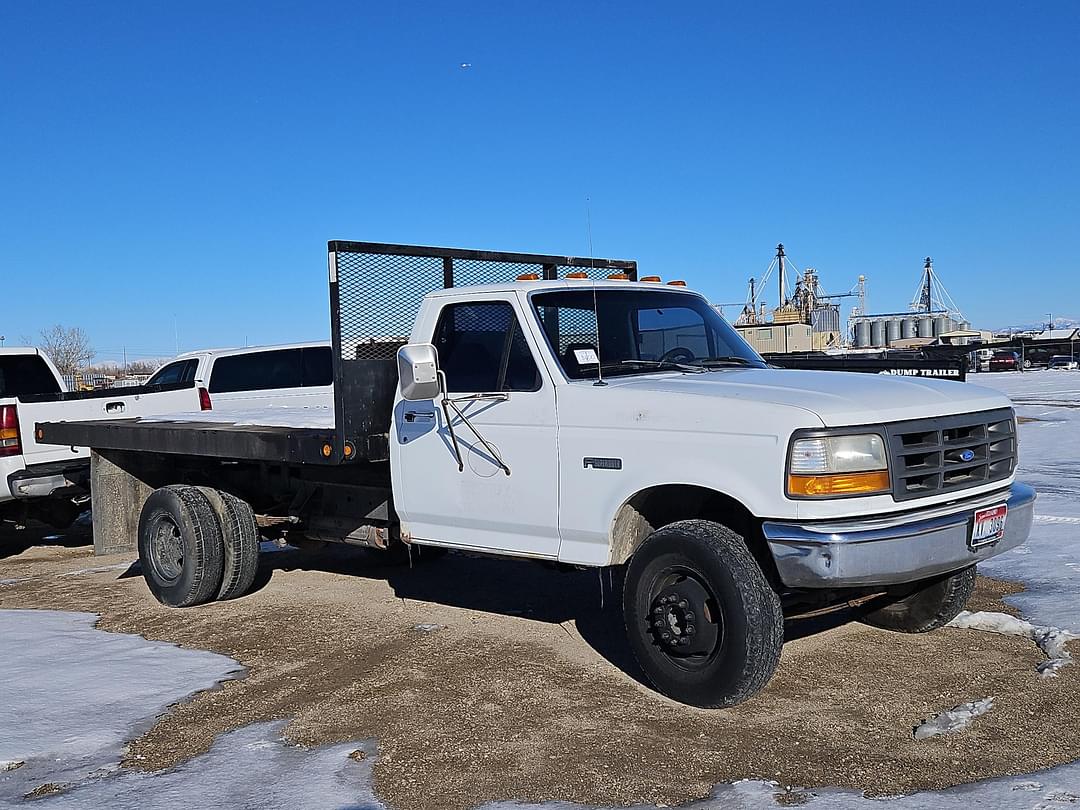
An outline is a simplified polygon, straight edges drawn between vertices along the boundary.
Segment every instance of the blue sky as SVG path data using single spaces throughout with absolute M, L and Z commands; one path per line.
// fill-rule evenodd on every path
M 949 291 L 976 324 L 995 326 L 1080 314 L 1080 205 L 1080 69 L 1076 59 L 1080 5 L 1074 2 L 546 3 L 444 3 L 24 2 L 0 8 L 0 332 L 12 343 L 53 323 L 83 326 L 104 359 L 173 353 L 176 323 L 181 348 L 323 338 L 328 332 L 324 243 L 337 238 L 587 255 L 585 202 L 589 199 L 595 255 L 638 259 L 642 271 L 685 279 L 717 302 L 740 301 L 781 240 L 797 266 L 814 265 L 831 291 L 845 291 L 865 272 L 873 310 L 902 310 L 915 291 L 924 255 L 931 255 Z

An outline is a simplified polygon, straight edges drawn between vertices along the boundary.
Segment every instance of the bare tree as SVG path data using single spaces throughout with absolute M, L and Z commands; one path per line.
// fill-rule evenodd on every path
M 61 374 L 75 374 L 83 366 L 88 365 L 93 354 L 88 335 L 79 327 L 66 328 L 58 324 L 41 331 L 38 347 L 47 353 Z
M 162 365 L 162 361 L 158 360 L 136 360 L 129 363 L 126 371 L 130 374 L 151 374 L 155 371 Z

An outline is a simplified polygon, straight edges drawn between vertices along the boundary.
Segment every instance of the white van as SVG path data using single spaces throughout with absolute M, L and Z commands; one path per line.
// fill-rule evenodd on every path
M 333 376 L 330 345 L 327 341 L 269 346 L 194 351 L 179 355 L 156 372 L 146 384 L 153 385 L 194 381 L 198 385 L 200 406 L 205 411 L 225 412 L 248 411 L 272 406 L 333 411 Z

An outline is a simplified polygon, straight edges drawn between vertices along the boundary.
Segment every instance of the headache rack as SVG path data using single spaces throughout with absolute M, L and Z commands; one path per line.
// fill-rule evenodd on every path
M 552 281 L 572 271 L 585 273 L 599 281 L 616 272 L 636 282 L 638 269 L 634 261 L 333 240 L 328 243 L 328 258 L 336 423 L 335 442 L 329 462 L 382 461 L 389 457 L 389 430 L 397 380 L 396 351 L 407 342 L 423 297 L 433 290 L 460 286 L 508 282 L 528 273 Z

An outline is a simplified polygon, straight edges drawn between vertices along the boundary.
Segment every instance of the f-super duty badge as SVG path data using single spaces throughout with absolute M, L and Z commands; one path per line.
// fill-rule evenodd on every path
M 583 465 L 585 469 L 610 470 L 622 470 L 622 459 L 618 458 L 590 457 L 583 458 Z

